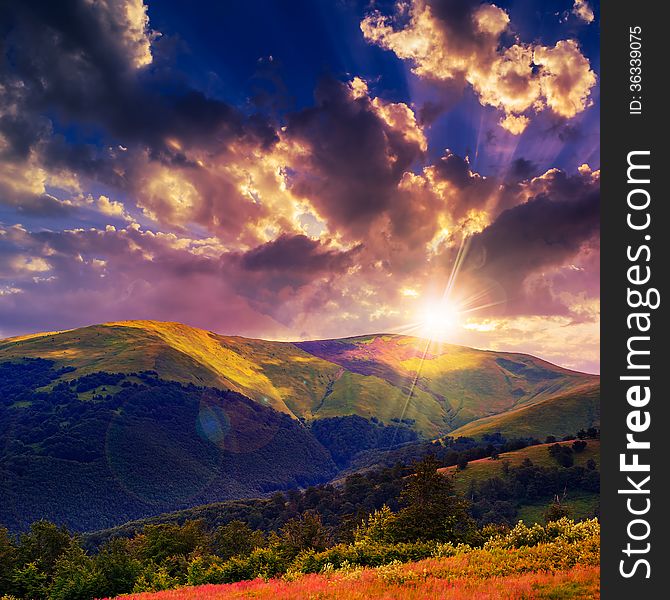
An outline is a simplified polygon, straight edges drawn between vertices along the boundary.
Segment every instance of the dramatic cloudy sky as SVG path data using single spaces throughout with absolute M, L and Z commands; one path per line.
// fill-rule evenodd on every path
M 599 9 L 591 0 L 484 2 L 473 0 L 323 0 L 202 2 L 120 0 L 11 0 L 0 3 L 0 337 L 123 319 L 175 320 L 223 333 L 280 339 L 323 338 L 375 332 L 437 333 L 447 340 L 485 348 L 530 352 L 569 367 L 598 371 L 599 283 Z

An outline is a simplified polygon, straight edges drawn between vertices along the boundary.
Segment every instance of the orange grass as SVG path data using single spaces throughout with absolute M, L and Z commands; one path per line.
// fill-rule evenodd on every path
M 578 599 L 583 600 L 599 598 L 599 566 L 577 567 L 555 573 L 545 572 L 536 572 L 484 578 L 462 577 L 454 579 L 437 577 L 430 572 L 422 572 L 424 560 L 417 563 L 349 572 L 338 572 L 327 575 L 304 575 L 293 581 L 278 579 L 266 581 L 259 579 L 224 585 L 210 585 L 153 593 L 132 594 L 124 597 L 128 600 L 220 600 L 246 599 L 263 600 L 326 599 L 349 600 L 447 600 Z M 431 567 L 439 562 L 445 563 L 450 559 L 430 559 Z M 445 575 L 446 563 L 436 572 Z

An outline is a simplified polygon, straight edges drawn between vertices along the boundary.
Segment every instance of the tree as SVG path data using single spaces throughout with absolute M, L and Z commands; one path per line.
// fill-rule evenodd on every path
M 48 576 L 39 568 L 35 562 L 30 562 L 17 568 L 12 575 L 12 586 L 15 594 L 22 598 L 36 599 L 47 597 L 48 589 Z
M 579 453 L 583 451 L 587 446 L 587 442 L 583 440 L 575 440 L 572 444 L 572 448 L 574 452 Z
M 574 462 L 573 450 L 569 446 L 556 443 L 548 448 L 549 454 L 562 466 L 567 468 L 573 466 Z
M 460 472 L 461 471 L 466 469 L 468 465 L 468 461 L 466 456 L 463 454 L 461 454 L 458 460 L 457 464 L 457 468 Z
M 17 550 L 15 545 L 6 528 L 0 528 L 0 598 L 4 595 L 9 595 L 12 589 L 12 581 L 11 576 L 17 564 Z
M 65 527 L 58 527 L 53 523 L 44 520 L 40 520 L 32 524 L 28 532 L 21 535 L 18 548 L 18 555 L 19 561 L 23 566 L 33 562 L 37 568 L 48 575 L 52 575 L 58 560 L 66 551 L 73 547 L 76 543 L 70 535 Z
M 599 428 L 593 427 L 589 427 L 587 431 L 586 430 L 586 435 L 587 437 L 592 439 L 596 439 L 600 437 L 600 432 Z
M 101 547 L 95 559 L 98 568 L 104 580 L 102 597 L 115 597 L 122 594 L 132 592 L 135 583 L 142 569 L 142 564 L 135 554 L 130 540 L 123 538 L 114 538 Z
M 238 520 L 234 520 L 220 527 L 215 532 L 213 538 L 212 546 L 214 553 L 222 559 L 226 560 L 234 556 L 245 556 L 250 554 L 255 548 L 262 547 L 265 543 L 265 537 L 262 531 L 254 530 L 245 522 Z
M 210 541 L 204 527 L 204 523 L 198 520 L 187 521 L 182 525 L 168 524 L 148 525 L 144 528 L 140 553 L 143 558 L 152 559 L 158 564 L 170 557 L 183 557 L 187 556 L 199 548 L 207 548 Z
M 397 522 L 397 517 L 387 505 L 383 505 L 381 509 L 376 510 L 365 518 L 359 527 L 357 527 L 354 533 L 354 540 L 358 542 L 367 541 L 384 544 L 393 543 L 395 540 L 395 530 Z
M 324 550 L 330 545 L 331 539 L 330 533 L 327 528 L 323 525 L 320 515 L 313 511 L 306 511 L 298 517 L 291 519 L 282 527 L 280 536 L 281 544 L 290 554 L 297 555 L 301 550 L 312 549 L 318 552 Z
M 89 600 L 96 597 L 104 584 L 104 578 L 95 561 L 90 557 L 78 546 L 72 546 L 57 561 L 54 578 L 49 595 L 50 600 Z
M 570 512 L 569 508 L 563 504 L 558 496 L 555 496 L 553 501 L 548 507 L 544 514 L 545 521 L 548 523 L 550 522 L 559 520 L 560 518 L 569 516 Z
M 415 465 L 415 474 L 408 477 L 400 497 L 402 508 L 397 516 L 397 527 L 399 540 L 410 541 L 434 539 L 444 541 L 460 541 L 473 529 L 474 523 L 467 511 L 467 502 L 455 494 L 451 478 L 438 473 L 439 463 L 433 455 L 429 455 Z

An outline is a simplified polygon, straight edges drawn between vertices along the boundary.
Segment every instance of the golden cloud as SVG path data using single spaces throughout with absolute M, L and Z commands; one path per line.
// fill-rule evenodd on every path
M 589 106 L 589 94 L 597 80 L 588 59 L 582 54 L 575 40 L 560 40 L 553 48 L 540 45 L 516 43 L 508 48 L 501 47 L 501 35 L 509 29 L 510 18 L 506 11 L 492 4 L 484 4 L 472 10 L 466 24 L 452 25 L 448 17 L 439 18 L 426 0 L 413 0 L 409 6 L 409 20 L 403 27 L 395 28 L 393 20 L 376 11 L 366 16 L 359 26 L 367 40 L 393 52 L 400 58 L 411 62 L 413 71 L 418 77 L 436 80 L 462 80 L 471 86 L 478 96 L 481 104 L 495 107 L 504 113 L 500 123 L 503 128 L 515 135 L 521 134 L 530 121 L 529 115 L 548 109 L 563 117 L 571 118 Z
M 594 12 L 586 0 L 575 0 L 574 5 L 572 11 L 573 14 L 586 23 L 589 24 L 593 22 L 595 18 Z

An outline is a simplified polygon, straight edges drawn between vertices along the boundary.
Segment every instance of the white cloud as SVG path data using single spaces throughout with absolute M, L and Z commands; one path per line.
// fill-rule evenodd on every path
M 425 0 L 412 0 L 407 11 L 409 18 L 402 27 L 395 27 L 394 20 L 376 11 L 366 16 L 359 26 L 367 40 L 393 52 L 400 58 L 411 62 L 413 72 L 421 78 L 437 80 L 461 80 L 475 91 L 482 105 L 492 106 L 502 111 L 501 126 L 514 134 L 520 134 L 528 124 L 532 114 L 548 109 L 563 117 L 572 117 L 589 106 L 589 93 L 597 81 L 588 59 L 582 54 L 575 40 L 561 40 L 553 47 L 546 47 L 540 44 L 526 44 L 519 41 L 508 47 L 502 46 L 502 34 L 509 31 L 510 18 L 506 11 L 492 4 L 482 4 L 458 23 L 451 21 L 449 15 L 436 16 L 430 4 Z

